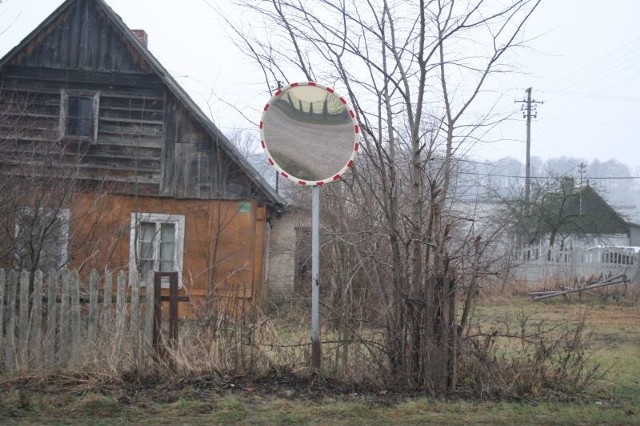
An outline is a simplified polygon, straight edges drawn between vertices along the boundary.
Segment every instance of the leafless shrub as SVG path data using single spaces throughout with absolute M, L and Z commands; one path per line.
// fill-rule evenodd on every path
M 564 321 L 558 324 L 552 324 L 541 321 L 532 321 L 530 317 L 523 313 L 519 319 L 519 330 L 514 330 L 505 324 L 492 327 L 488 330 L 484 330 L 479 326 L 462 342 L 465 352 L 460 371 L 459 390 L 481 398 L 502 397 L 526 398 L 550 395 L 576 395 L 586 390 L 604 375 L 599 365 L 592 361 L 590 347 L 591 335 L 585 328 L 586 315 L 582 313 L 577 319 Z

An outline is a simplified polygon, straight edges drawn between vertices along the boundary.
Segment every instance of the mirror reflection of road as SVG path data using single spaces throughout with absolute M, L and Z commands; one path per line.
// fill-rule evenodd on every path
M 354 125 L 351 120 L 335 123 L 328 121 L 321 124 L 317 124 L 292 118 L 286 115 L 277 108 L 270 108 L 265 118 L 264 129 L 264 137 L 269 152 L 276 163 L 288 174 L 304 180 L 315 181 L 331 178 L 343 168 L 348 162 L 354 147 Z

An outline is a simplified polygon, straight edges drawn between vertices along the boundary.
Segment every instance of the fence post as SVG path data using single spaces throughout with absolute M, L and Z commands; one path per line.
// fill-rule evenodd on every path
M 103 328 L 102 337 L 104 341 L 105 347 L 109 352 L 112 356 L 113 350 L 111 343 L 112 332 L 113 328 L 112 323 L 112 314 L 113 302 L 112 295 L 113 287 L 112 274 L 109 270 L 104 272 L 103 289 L 103 308 L 102 306 Z
M 43 328 L 42 315 L 43 289 L 43 272 L 39 270 L 34 273 L 34 286 L 32 296 L 32 308 L 33 318 L 31 338 L 31 357 L 33 360 L 33 365 L 38 368 L 42 366 L 42 326 Z
M 64 368 L 67 367 L 68 361 L 69 331 L 70 297 L 69 293 L 70 291 L 69 274 L 68 270 L 63 270 L 61 273 L 60 278 L 62 289 L 62 293 L 60 307 L 60 320 L 59 325 L 60 331 L 59 346 L 58 351 L 59 355 L 60 367 Z
M 30 274 L 24 269 L 20 274 L 19 307 L 19 338 L 18 343 L 19 351 L 18 369 L 22 368 L 24 371 L 28 370 L 29 359 L 28 359 L 29 337 L 29 316 Z
M 55 337 L 57 326 L 56 316 L 57 302 L 56 298 L 58 282 L 58 277 L 57 272 L 51 270 L 48 275 L 47 304 L 47 326 L 45 336 L 45 351 L 46 367 L 51 370 L 56 364 Z
M 74 369 L 78 368 L 80 364 L 80 353 L 81 333 L 80 310 L 79 292 L 80 284 L 79 272 L 75 270 L 70 273 L 70 286 L 71 308 L 71 364 Z
M 155 304 L 154 315 L 155 319 L 154 324 L 154 349 L 159 356 L 163 357 L 166 355 L 162 346 L 161 337 L 161 301 L 162 277 L 169 277 L 170 281 L 169 312 L 169 344 L 173 347 L 177 346 L 178 336 L 178 272 L 154 272 L 154 296 Z
M 161 320 L 162 316 L 161 307 L 161 274 L 158 272 L 154 272 L 154 288 L 153 292 L 154 306 L 153 338 L 153 350 L 159 360 L 163 357 L 163 349 L 161 339 Z
M 139 284 L 137 279 L 132 279 L 129 284 L 131 289 L 131 300 L 130 321 L 130 325 L 133 363 L 135 368 L 139 368 L 139 337 L 140 333 L 139 328 Z
M 95 351 L 97 340 L 98 309 L 98 285 L 99 275 L 95 269 L 90 273 L 89 282 L 89 303 L 88 326 L 88 338 L 90 347 L 93 353 L 94 349 Z
M 6 370 L 10 372 L 15 369 L 15 322 L 16 314 L 15 309 L 16 307 L 17 287 L 18 278 L 16 270 L 11 270 L 9 273 L 7 302 L 7 316 L 8 320 L 6 330 L 5 355 L 5 364 Z
M 4 333 L 3 335 L 4 327 L 4 316 L 5 294 L 5 290 L 6 274 L 4 269 L 0 269 L 0 348 L 4 348 Z M 3 364 L 2 359 L 2 355 L 0 352 L 0 368 Z
M 116 315 L 116 345 L 116 358 L 118 366 L 122 365 L 122 359 L 123 349 L 122 345 L 124 336 L 126 313 L 126 292 L 127 278 L 125 271 L 121 270 L 118 275 L 117 280 L 117 297 L 116 304 L 117 302 Z
M 147 350 L 154 351 L 154 306 L 155 302 L 154 293 L 154 274 L 152 270 L 147 275 L 145 285 L 145 341 Z
M 178 339 L 178 272 L 173 272 L 169 273 L 170 283 L 170 298 L 169 321 L 169 339 L 171 347 L 177 347 Z

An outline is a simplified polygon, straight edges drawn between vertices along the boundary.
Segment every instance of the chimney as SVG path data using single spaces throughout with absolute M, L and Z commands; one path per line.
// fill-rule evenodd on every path
M 573 177 L 568 177 L 564 176 L 566 177 L 562 177 L 561 183 L 562 191 L 565 195 L 573 193 L 575 189 L 575 181 Z
M 146 48 L 148 47 L 148 36 L 145 30 L 141 29 L 133 29 L 131 30 L 143 46 Z

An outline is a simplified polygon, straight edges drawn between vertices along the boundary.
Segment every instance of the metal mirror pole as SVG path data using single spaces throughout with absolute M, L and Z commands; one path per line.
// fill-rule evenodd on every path
M 321 360 L 321 348 L 319 324 L 319 233 L 320 193 L 320 186 L 312 186 L 312 245 L 312 271 L 311 276 L 312 296 L 311 331 L 312 353 L 312 368 L 320 368 Z
M 319 370 L 321 363 L 320 317 L 320 262 L 319 258 L 320 244 L 320 194 L 322 185 L 338 181 L 353 165 L 358 151 L 360 127 L 355 118 L 355 113 L 347 107 L 346 100 L 336 94 L 334 90 L 310 81 L 291 84 L 284 88 L 279 88 L 264 107 L 260 124 L 260 133 L 262 146 L 266 153 L 270 164 L 275 167 L 277 174 L 296 183 L 312 189 L 311 260 L 311 367 Z M 282 164 L 294 166 L 293 173 L 282 168 Z

